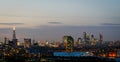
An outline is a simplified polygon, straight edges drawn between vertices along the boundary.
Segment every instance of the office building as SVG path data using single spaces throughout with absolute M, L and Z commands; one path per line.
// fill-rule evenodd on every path
M 96 45 L 96 41 L 93 34 L 91 36 L 91 42 L 90 40 L 91 45 Z
M 73 40 L 72 36 L 64 36 L 63 38 L 63 42 L 65 46 L 67 52 L 68 51 L 73 51 L 74 43 L 74 38 Z
M 101 45 L 103 42 L 103 35 L 101 34 L 99 34 L 99 37 L 100 39 L 99 40 Z
M 25 38 L 24 41 L 24 47 L 26 48 L 30 48 L 31 46 L 31 39 L 29 38 Z
M 85 45 L 89 45 L 90 41 L 89 34 L 88 34 L 85 32 L 83 32 L 84 40 Z

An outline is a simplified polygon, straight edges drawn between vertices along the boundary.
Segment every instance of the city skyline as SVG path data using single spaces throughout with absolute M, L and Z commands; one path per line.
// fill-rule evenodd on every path
M 64 27 L 45 27 L 41 29 L 39 28 L 40 29 L 36 28 L 38 29 L 33 29 L 19 28 L 15 28 L 16 30 L 16 37 L 18 40 L 23 42 L 24 38 L 31 38 L 32 40 L 41 41 L 57 41 L 62 42 L 62 37 L 66 35 L 72 36 L 76 42 L 78 38 L 84 38 L 84 32 L 86 32 L 90 37 L 91 39 L 91 35 L 94 35 L 94 38 L 99 40 L 99 35 L 102 34 L 103 36 L 103 41 L 115 41 L 120 40 L 119 38 L 120 32 L 119 34 L 120 30 L 119 28 L 120 28 L 120 27 L 115 27 L 113 26 L 114 27 L 102 26 L 88 26 L 90 27 L 86 26 L 70 26 L 72 27 L 66 26 L 62 26 Z M 12 38 L 13 32 L 12 33 L 13 29 L 11 28 L 3 28 L 5 29 L 0 29 L 2 33 L 0 33 L 0 41 L 4 41 L 4 37 L 10 38 L 8 39 L 10 40 L 14 39 Z M 57 31 L 54 31 L 55 30 Z
M 18 1 L 14 0 L 4 0 L 6 1 L 1 1 L 0 4 L 1 9 L 0 12 L 0 39 L 2 39 L 5 37 L 11 38 L 12 37 L 11 34 L 12 34 L 11 29 L 13 26 L 18 27 L 16 28 L 17 32 L 17 38 L 19 39 L 23 39 L 23 37 L 28 37 L 39 40 L 44 40 L 42 41 L 48 40 L 61 41 L 62 36 L 66 35 L 70 35 L 74 37 L 75 39 L 83 36 L 82 32 L 87 32 L 90 34 L 94 34 L 97 39 L 100 33 L 104 35 L 104 39 L 105 41 L 109 41 L 120 40 L 119 38 L 120 36 L 120 14 L 120 1 L 118 0 L 78 0 L 38 0 L 22 0 Z

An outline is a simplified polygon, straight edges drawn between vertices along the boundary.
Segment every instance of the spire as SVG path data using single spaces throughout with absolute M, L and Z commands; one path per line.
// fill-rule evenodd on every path
M 13 39 L 17 39 L 16 38 L 15 26 L 13 28 Z
M 13 30 L 15 30 L 15 26 L 13 26 Z

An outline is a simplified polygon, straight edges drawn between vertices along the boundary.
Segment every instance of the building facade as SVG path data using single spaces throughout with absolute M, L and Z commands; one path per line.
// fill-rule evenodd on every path
M 63 36 L 63 41 L 66 51 L 73 51 L 74 43 L 74 38 L 73 40 L 72 36 Z

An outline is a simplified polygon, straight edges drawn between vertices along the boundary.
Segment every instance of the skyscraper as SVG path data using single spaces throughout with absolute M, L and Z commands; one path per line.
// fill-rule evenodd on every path
M 31 39 L 29 38 L 25 38 L 24 41 L 24 46 L 25 48 L 29 48 L 31 45 Z
M 82 47 L 83 43 L 82 38 L 79 37 L 77 40 L 76 44 L 77 48 L 78 48 Z
M 13 27 L 13 39 L 16 39 L 16 34 L 15 27 Z
M 14 26 L 13 28 L 13 39 L 12 39 L 14 46 L 17 46 L 17 41 L 18 41 L 16 37 L 16 31 Z
M 77 44 L 80 44 L 78 45 L 82 44 L 82 38 L 78 38 L 77 40 Z
M 86 43 L 86 32 L 83 32 L 84 40 Z
M 5 37 L 4 40 L 4 44 L 8 43 L 7 42 L 7 37 Z
M 6 36 L 4 39 L 4 44 L 7 45 L 9 44 L 9 40 Z
M 84 37 L 84 41 L 85 45 L 89 45 L 90 40 L 89 35 L 85 32 L 83 32 Z
M 73 51 L 74 43 L 74 39 L 70 36 L 64 36 L 63 38 L 63 42 L 65 45 L 66 51 L 71 51 L 69 52 Z
M 100 32 L 99 36 L 100 38 L 99 42 L 100 40 L 100 44 L 102 44 L 103 40 L 103 36 Z
M 96 45 L 96 43 L 93 33 L 91 36 L 91 45 Z

